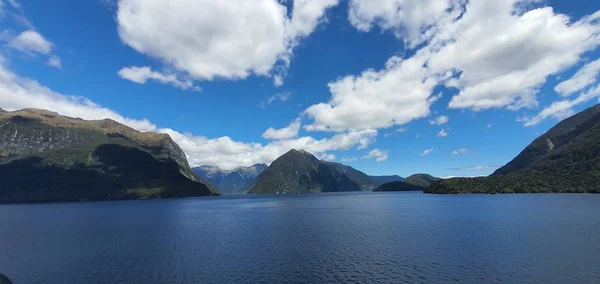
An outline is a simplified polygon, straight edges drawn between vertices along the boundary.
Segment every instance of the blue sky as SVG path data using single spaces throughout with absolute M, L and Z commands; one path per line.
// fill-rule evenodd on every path
M 343 162 L 371 174 L 397 174 L 405 176 L 422 171 L 443 177 L 487 175 L 517 155 L 524 147 L 564 117 L 598 103 L 600 91 L 597 80 L 600 67 L 600 4 L 594 1 L 482 0 L 474 1 L 427 0 L 368 0 L 222 1 L 62 0 L 58 1 L 0 0 L 0 107 L 9 110 L 30 107 L 51 109 L 65 115 L 93 119 L 109 117 L 143 131 L 167 132 L 182 147 L 192 165 L 213 164 L 226 169 L 261 162 L 268 163 L 291 148 L 303 148 L 322 158 Z

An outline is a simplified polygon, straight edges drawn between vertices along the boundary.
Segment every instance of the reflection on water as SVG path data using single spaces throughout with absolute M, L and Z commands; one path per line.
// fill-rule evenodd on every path
M 16 283 L 87 283 L 136 282 L 165 283 L 229 283 L 286 282 L 305 283 L 342 282 L 449 282 L 453 281 L 474 282 L 592 283 L 600 283 L 600 222 L 597 217 L 600 212 L 600 195 L 462 195 L 442 196 L 417 193 L 332 193 L 296 196 L 248 196 L 170 200 L 23 205 L 0 205 L 0 273 L 6 274 Z

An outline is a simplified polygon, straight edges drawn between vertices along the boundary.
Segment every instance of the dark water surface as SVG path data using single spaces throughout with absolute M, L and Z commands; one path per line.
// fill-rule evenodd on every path
M 0 205 L 0 271 L 17 283 L 312 283 L 338 282 L 379 283 L 415 282 L 430 283 L 450 282 L 477 283 L 600 283 L 600 195 L 427 195 L 419 193 L 355 193 L 294 196 L 200 198 L 196 199 L 24 205 Z

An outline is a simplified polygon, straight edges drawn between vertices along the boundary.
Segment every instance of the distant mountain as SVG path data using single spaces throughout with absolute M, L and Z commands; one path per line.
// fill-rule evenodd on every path
M 343 175 L 359 186 L 360 190 L 367 191 L 373 190 L 376 186 L 370 177 L 364 173 L 349 166 L 338 163 L 333 162 L 321 161 L 323 162 L 338 173 L 338 174 Z
M 404 181 L 405 179 L 397 175 L 391 175 L 387 176 L 369 176 L 369 177 L 374 185 L 378 186 L 387 183 L 397 181 Z
M 547 132 L 536 139 L 511 161 L 488 177 L 476 178 L 454 178 L 435 183 L 426 189 L 426 192 L 435 193 L 518 193 L 541 192 L 577 192 L 600 193 L 600 104 L 574 115 L 560 122 Z
M 110 119 L 86 121 L 82 119 L 66 117 L 50 111 L 34 109 L 24 109 L 12 112 L 0 111 L 0 203 L 96 200 L 163 198 L 212 195 L 210 184 L 205 182 L 192 173 L 184 153 L 168 135 L 147 132 L 142 133 Z
M 428 174 L 415 174 L 408 177 L 404 180 L 404 182 L 421 187 L 426 187 L 435 182 L 439 180 L 440 180 L 440 178 L 434 177 Z
M 203 166 L 192 168 L 193 172 L 203 179 L 213 183 L 220 191 L 223 194 L 245 193 L 253 186 L 259 174 L 268 167 L 266 164 L 256 164 L 249 167 L 240 167 L 233 170 L 223 170 L 214 166 Z
M 293 149 L 288 152 L 277 159 L 266 169 L 260 174 L 254 186 L 249 192 L 252 194 L 278 194 L 322 192 L 359 191 L 363 188 L 372 188 L 373 186 L 365 182 L 368 176 L 352 168 L 340 164 L 321 161 L 311 154 L 303 150 L 295 150 Z
M 395 181 L 387 183 L 386 183 L 379 186 L 375 189 L 373 191 L 377 192 L 378 191 L 382 191 L 386 192 L 389 191 L 421 191 L 425 188 L 424 187 L 418 186 L 401 181 Z

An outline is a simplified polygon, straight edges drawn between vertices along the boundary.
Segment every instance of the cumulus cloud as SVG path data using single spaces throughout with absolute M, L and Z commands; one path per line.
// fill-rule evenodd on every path
M 572 100 L 567 99 L 554 102 L 550 105 L 543 109 L 540 113 L 533 117 L 528 117 L 520 118 L 517 120 L 523 122 L 525 126 L 534 126 L 551 117 L 556 119 L 561 120 L 570 116 L 576 112 L 572 109 L 576 106 L 589 101 L 596 98 L 600 97 L 600 85 L 598 85 L 590 90 L 586 92 L 582 93 L 576 98 Z
M 163 84 L 169 84 L 180 89 L 185 90 L 192 90 L 198 92 L 202 90 L 197 86 L 195 86 L 193 80 L 185 80 L 179 79 L 176 74 L 165 74 L 157 71 L 153 71 L 150 67 L 146 66 L 142 67 L 135 67 L 128 67 L 120 69 L 118 72 L 119 77 L 140 84 L 145 84 L 149 80 L 151 80 Z
M 439 116 L 429 121 L 430 124 L 433 125 L 442 125 L 448 122 L 449 121 L 449 117 L 447 116 L 442 116 L 444 115 L 440 116 Z
M 327 153 L 322 153 L 318 158 L 318 159 L 323 160 L 330 162 L 336 161 L 334 160 L 336 159 L 335 155 Z
M 377 163 L 378 162 L 382 162 L 388 159 L 389 150 L 381 150 L 377 148 L 372 150 L 367 154 L 360 159 L 375 159 Z
M 440 98 L 431 94 L 440 85 L 459 90 L 449 101 L 449 108 L 480 110 L 495 108 L 519 109 L 538 106 L 537 95 L 549 76 L 559 74 L 581 61 L 582 55 L 600 45 L 600 11 L 573 22 L 567 15 L 558 13 L 540 1 L 524 0 L 421 1 L 413 0 L 350 0 L 349 20 L 358 30 L 369 31 L 375 26 L 392 32 L 407 43 L 412 55 L 406 58 L 392 56 L 381 70 L 367 70 L 359 75 L 350 75 L 329 83 L 331 98 L 328 102 L 310 106 L 304 113 L 315 122 L 304 127 L 309 131 L 340 131 L 350 129 L 374 129 L 406 124 L 412 120 L 429 116 L 431 103 Z
M 600 42 L 599 38 L 600 24 L 596 21 L 600 16 L 600 12 L 572 23 L 568 16 L 556 13 L 551 7 L 537 8 L 520 14 L 514 13 L 515 4 L 524 2 L 516 0 L 469 1 L 466 7 L 466 11 L 462 17 L 444 27 L 442 31 L 433 38 L 429 48 L 433 51 L 428 65 L 433 72 L 442 72 L 453 71 L 453 76 L 445 82 L 445 86 L 459 88 L 459 93 L 452 98 L 449 104 L 450 108 L 469 108 L 476 110 L 505 107 L 511 109 L 538 106 L 536 95 L 548 76 L 558 73 L 579 62 L 583 53 L 596 47 Z
M 560 83 L 553 89 L 563 97 L 568 96 L 585 88 L 595 83 L 600 73 L 600 59 L 590 62 L 585 65 L 575 74 L 570 78 Z
M 196 79 L 211 80 L 215 78 L 234 79 L 244 79 L 250 75 L 273 76 L 275 85 L 281 85 L 294 48 L 303 38 L 311 34 L 323 19 L 326 10 L 337 4 L 338 0 L 294 0 L 291 18 L 285 5 L 276 0 L 238 1 L 191 0 L 173 1 L 121 0 L 118 5 L 117 18 L 119 36 L 123 42 L 139 52 L 161 61 L 169 66 L 187 74 Z
M 444 129 L 441 129 L 439 133 L 437 135 L 438 138 L 445 137 L 449 135 L 449 132 Z
M 301 120 L 297 119 L 291 123 L 286 127 L 279 129 L 269 128 L 263 133 L 262 137 L 266 139 L 273 139 L 278 140 L 285 139 L 289 139 L 297 136 L 300 128 L 301 126 Z
M 49 57 L 46 65 L 61 69 L 62 67 L 61 59 L 57 56 L 52 54 L 54 45 L 40 34 L 40 33 L 34 30 L 27 30 L 15 36 L 9 32 L 5 31 L 0 32 L 0 40 L 8 41 L 8 45 L 9 47 L 29 55 L 31 56 L 35 56 L 39 54 Z M 18 3 L 12 6 L 15 8 L 19 8 Z M 23 16 L 19 16 L 25 21 L 28 21 Z M 17 17 L 16 13 L 14 17 Z
M 189 133 L 182 133 L 172 129 L 159 127 L 146 119 L 134 119 L 126 117 L 108 108 L 103 107 L 84 97 L 66 95 L 55 92 L 33 80 L 19 76 L 7 68 L 4 58 L 0 57 L 0 107 L 8 111 L 25 108 L 40 108 L 58 112 L 63 115 L 88 119 L 99 119 L 110 118 L 141 131 L 153 131 L 169 134 L 187 155 L 189 163 L 193 166 L 209 164 L 218 166 L 224 169 L 231 169 L 241 166 L 248 166 L 258 163 L 269 163 L 292 148 L 305 150 L 318 154 L 332 151 L 347 150 L 354 148 L 363 149 L 374 142 L 377 136 L 377 130 L 350 131 L 319 139 L 307 136 L 283 140 L 276 140 L 266 144 L 234 141 L 230 137 L 210 138 Z
M 33 30 L 29 30 L 21 33 L 10 41 L 8 45 L 10 47 L 26 53 L 32 54 L 36 53 L 45 54 L 50 54 L 52 50 L 53 44 L 47 40 L 39 33 Z
M 431 149 L 427 149 L 425 150 L 421 153 L 420 154 L 421 157 L 426 156 L 432 152 L 433 150 L 434 152 L 434 148 L 429 148 Z
M 309 125 L 304 128 L 309 131 L 341 131 L 349 129 L 368 129 L 385 128 L 397 125 L 402 125 L 419 118 L 427 117 L 430 113 L 430 106 L 438 98 L 430 95 L 439 80 L 424 67 L 426 57 L 417 55 L 405 60 L 399 57 L 393 57 L 387 61 L 385 69 L 379 71 L 367 70 L 359 76 L 348 76 L 327 84 L 332 95 L 330 102 L 313 105 L 303 112 L 315 121 Z
M 351 24 L 359 30 L 366 32 L 372 29 L 373 26 L 377 26 L 383 30 L 392 30 L 397 37 L 402 38 L 412 47 L 424 41 L 436 30 L 436 26 L 443 22 L 447 21 L 447 18 L 460 10 L 460 3 L 465 1 L 445 0 L 351 0 L 349 4 L 349 9 L 348 18 Z M 453 13 L 448 12 L 453 9 Z

